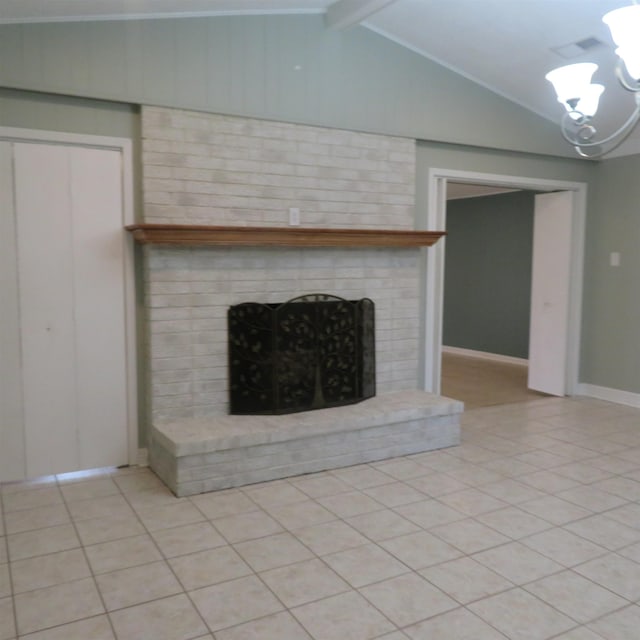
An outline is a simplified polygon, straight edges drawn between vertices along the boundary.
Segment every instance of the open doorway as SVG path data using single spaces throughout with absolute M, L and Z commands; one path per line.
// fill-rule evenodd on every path
M 564 323 L 567 330 L 567 346 L 562 358 L 565 395 L 573 395 L 577 389 L 578 377 L 584 236 L 586 208 L 586 185 L 582 183 L 462 171 L 443 169 L 431 169 L 429 173 L 428 196 L 427 229 L 447 229 L 447 209 L 446 200 L 448 184 L 452 182 L 484 187 L 489 189 L 526 190 L 540 192 L 565 191 L 571 194 L 571 205 L 568 211 L 571 224 L 571 233 L 567 236 L 564 251 L 568 257 L 569 270 L 566 317 Z M 445 242 L 434 246 L 426 255 L 425 310 L 424 388 L 437 393 L 441 392 L 442 365 L 445 252 L 447 246 Z
M 528 389 L 528 372 L 535 191 L 449 181 L 447 185 L 447 249 L 445 255 L 441 394 L 463 401 L 468 409 L 538 399 L 542 394 Z

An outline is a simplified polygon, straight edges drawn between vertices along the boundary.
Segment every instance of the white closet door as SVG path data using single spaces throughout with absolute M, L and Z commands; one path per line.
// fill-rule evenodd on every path
M 121 172 L 119 151 L 39 144 L 15 143 L 14 148 L 14 174 L 17 233 L 24 425 L 27 477 L 127 463 L 126 384 Z

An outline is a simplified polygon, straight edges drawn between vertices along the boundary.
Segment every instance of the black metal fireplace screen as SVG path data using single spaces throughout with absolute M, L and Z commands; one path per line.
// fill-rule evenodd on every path
M 228 308 L 230 414 L 283 414 L 355 403 L 375 395 L 374 302 L 367 298 L 351 301 L 327 294 L 310 294 L 279 304 L 242 303 Z

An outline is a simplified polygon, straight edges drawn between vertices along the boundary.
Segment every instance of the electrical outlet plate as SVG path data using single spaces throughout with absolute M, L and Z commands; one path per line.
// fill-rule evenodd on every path
M 300 209 L 296 207 L 291 207 L 293 208 L 289 208 L 289 226 L 300 226 Z

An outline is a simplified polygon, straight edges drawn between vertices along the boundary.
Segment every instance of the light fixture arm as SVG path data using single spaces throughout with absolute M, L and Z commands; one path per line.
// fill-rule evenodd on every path
M 635 104 L 634 110 L 627 120 L 612 134 L 600 140 L 595 141 L 592 139 L 596 132 L 595 128 L 590 124 L 591 118 L 575 110 L 564 113 L 561 122 L 561 132 L 566 141 L 570 143 L 581 157 L 588 158 L 598 158 L 618 148 L 627 138 L 640 118 L 640 91 L 629 89 L 634 92 Z M 602 147 L 613 143 L 604 149 Z M 589 154 L 590 149 L 595 151 Z

